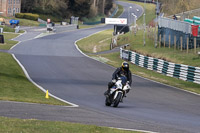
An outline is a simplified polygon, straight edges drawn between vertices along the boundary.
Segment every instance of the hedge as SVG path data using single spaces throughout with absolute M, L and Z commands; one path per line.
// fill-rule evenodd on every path
M 16 13 L 15 16 L 17 18 L 22 18 L 36 21 L 38 20 L 39 16 L 38 14 L 26 13 Z

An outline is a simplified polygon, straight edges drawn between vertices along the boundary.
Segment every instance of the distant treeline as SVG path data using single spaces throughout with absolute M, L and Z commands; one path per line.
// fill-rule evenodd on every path
M 21 11 L 24 13 L 36 13 L 49 15 L 62 17 L 63 18 L 68 18 L 72 16 L 77 16 L 81 18 L 86 17 L 93 17 L 99 14 L 108 14 L 113 5 L 113 0 L 22 0 L 22 6 Z

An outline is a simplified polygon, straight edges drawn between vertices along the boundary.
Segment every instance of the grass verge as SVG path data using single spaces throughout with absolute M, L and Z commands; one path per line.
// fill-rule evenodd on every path
M 4 37 L 4 42 L 6 43 L 2 44 L 0 42 L 0 49 L 8 50 L 9 49 L 14 45 L 19 42 L 15 41 L 14 41 L 10 39 L 15 38 L 19 35 L 21 34 L 9 33 L 3 33 Z
M 10 118 L 0 117 L 0 132 L 4 133 L 6 132 L 25 133 L 138 133 L 140 132 L 135 132 L 118 130 L 105 127 L 100 127 L 93 125 L 87 125 L 79 124 L 64 122 L 59 122 L 45 121 L 33 120 L 29 120 Z
M 113 17 L 113 18 L 117 18 L 118 17 L 122 14 L 124 10 L 123 6 L 119 5 L 118 6 L 118 11 Z
M 23 102 L 41 103 L 45 104 L 62 105 L 68 105 L 55 99 L 50 97 L 50 99 L 46 99 L 45 97 L 45 93 L 43 93 L 40 89 L 35 86 L 27 79 L 19 65 L 17 63 L 10 54 L 6 53 L 0 53 L 0 100 L 18 101 Z M 5 41 L 6 42 L 4 45 L 0 45 L 0 49 L 8 49 L 17 43 L 18 42 L 10 40 L 10 39 L 15 37 L 19 34 L 16 34 L 4 33 Z
M 23 19 L 15 18 L 20 21 L 19 25 L 22 26 L 39 26 L 40 23 L 37 21 L 30 20 L 26 19 Z
M 83 39 L 77 43 L 81 51 L 85 52 L 86 53 L 94 53 L 103 51 L 108 50 L 109 50 L 110 46 L 110 43 L 112 35 L 112 30 L 106 30 L 97 34 L 95 34 L 87 38 Z

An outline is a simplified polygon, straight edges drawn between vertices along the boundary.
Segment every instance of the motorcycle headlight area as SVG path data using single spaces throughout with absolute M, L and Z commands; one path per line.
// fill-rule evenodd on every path
M 116 82 L 117 89 L 118 88 L 122 88 L 122 84 L 121 81 L 120 81 Z

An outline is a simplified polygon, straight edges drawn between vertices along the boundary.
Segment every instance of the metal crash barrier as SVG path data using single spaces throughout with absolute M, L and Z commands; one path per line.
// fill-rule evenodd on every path
M 147 69 L 152 70 L 165 75 L 168 76 L 173 77 L 186 81 L 194 82 L 195 83 L 200 84 L 200 67 L 195 67 L 181 64 L 177 64 L 160 59 L 150 57 L 141 55 L 141 54 L 128 50 L 124 50 L 122 47 L 120 50 L 120 57 L 125 60 L 127 60 L 136 65 Z

